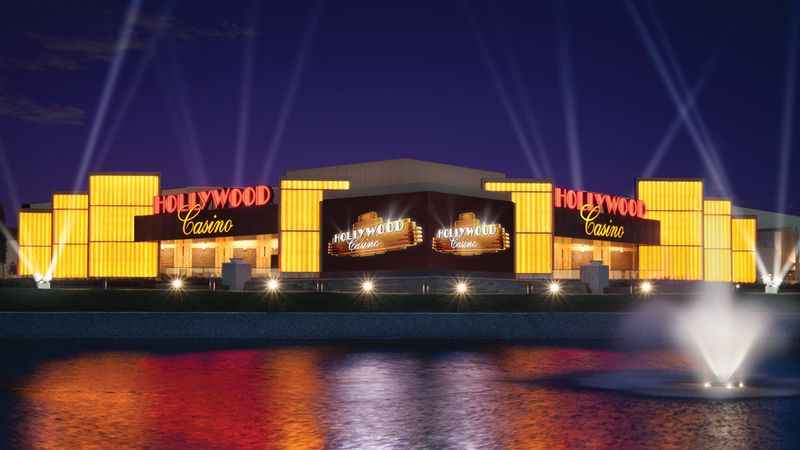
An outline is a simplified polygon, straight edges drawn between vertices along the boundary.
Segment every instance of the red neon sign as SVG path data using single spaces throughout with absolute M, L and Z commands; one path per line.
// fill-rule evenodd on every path
M 272 192 L 270 187 L 265 185 L 259 185 L 240 188 L 226 188 L 155 196 L 153 204 L 154 214 L 167 213 L 174 213 L 178 211 L 199 210 L 205 209 L 212 205 L 214 209 L 260 206 L 268 204 L 272 198 Z
M 646 210 L 645 203 L 641 200 L 620 196 L 614 196 L 606 194 L 583 191 L 579 191 L 554 187 L 554 203 L 555 207 L 581 210 L 586 206 L 590 209 L 596 207 L 607 213 L 623 216 L 627 216 L 645 218 Z

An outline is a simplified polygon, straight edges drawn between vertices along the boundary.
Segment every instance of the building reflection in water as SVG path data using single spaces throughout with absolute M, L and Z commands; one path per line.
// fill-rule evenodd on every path
M 681 358 L 666 352 L 617 352 L 605 349 L 522 346 L 486 346 L 458 349 L 399 350 L 337 346 L 300 346 L 161 354 L 134 352 L 92 352 L 41 362 L 31 376 L 13 388 L 16 410 L 3 412 L 23 418 L 17 425 L 22 448 L 268 448 L 307 449 L 330 448 L 569 448 L 574 447 L 615 448 L 770 447 L 777 442 L 773 432 L 784 419 L 769 402 L 714 402 L 643 398 L 608 392 L 574 389 L 540 380 L 581 371 L 633 368 L 675 368 L 686 364 Z

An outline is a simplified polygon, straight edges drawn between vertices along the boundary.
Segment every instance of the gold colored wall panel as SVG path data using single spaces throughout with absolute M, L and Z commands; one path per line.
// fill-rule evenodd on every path
M 90 246 L 90 266 L 91 276 L 98 277 L 153 277 L 157 275 L 158 267 L 158 243 L 148 242 L 92 242 Z
M 19 213 L 18 226 L 18 242 L 20 246 L 50 246 L 52 241 L 51 212 L 42 212 L 22 211 Z
M 350 186 L 349 181 L 339 180 L 281 180 L 280 219 L 280 252 L 279 256 L 280 268 L 281 272 L 303 272 L 308 273 L 320 271 L 320 231 L 321 227 L 320 208 L 324 190 L 347 190 Z
M 154 174 L 147 175 L 137 174 L 96 174 L 89 177 L 89 202 L 91 206 L 101 205 L 110 206 L 152 206 L 154 197 L 160 194 L 160 185 L 159 176 Z
M 53 247 L 53 257 L 55 262 L 53 272 L 53 278 L 83 278 L 87 277 L 88 263 L 88 245 L 84 244 L 55 244 Z
M 728 282 L 732 281 L 731 227 L 731 215 L 732 205 L 730 200 L 716 199 L 706 199 L 704 203 L 703 227 L 704 261 L 704 277 L 705 281 Z
M 53 244 L 84 244 L 88 243 L 88 210 L 53 209 Z
M 50 264 L 51 258 L 51 248 L 48 246 L 20 246 L 19 249 L 18 275 L 25 276 L 31 276 L 37 273 L 42 275 L 46 274 Z
M 752 283 L 757 280 L 756 245 L 756 240 L 757 220 L 753 217 L 731 218 L 732 242 L 732 253 L 733 281 L 739 283 Z
M 132 242 L 134 239 L 134 217 L 138 215 L 145 215 L 152 214 L 152 206 L 93 206 L 91 210 L 90 221 L 90 241 L 94 242 L 103 241 L 117 241 Z
M 84 193 L 77 193 L 73 194 L 67 193 L 55 193 L 53 196 L 52 202 L 53 209 L 79 209 L 84 210 L 88 208 L 88 195 Z
M 640 245 L 639 266 L 639 277 L 643 279 L 702 280 L 704 260 L 703 247 L 703 221 L 704 205 L 702 180 L 666 180 L 642 179 L 637 181 L 637 197 L 644 201 L 647 209 L 646 218 L 660 220 L 660 246 Z
M 152 214 L 153 198 L 161 193 L 159 175 L 149 174 L 96 174 L 89 177 L 89 251 L 89 275 L 95 277 L 155 277 L 158 273 L 158 243 L 152 242 L 134 243 L 134 216 Z
M 512 239 L 515 246 L 515 273 L 520 274 L 553 274 L 553 212 L 552 183 L 548 182 L 513 180 L 497 180 L 483 182 L 484 190 L 492 192 L 510 192 L 512 201 L 515 205 L 515 235 Z
M 707 281 L 724 282 L 728 282 L 732 281 L 732 253 L 730 249 L 704 249 L 704 279 Z
M 282 249 L 280 253 L 280 267 L 282 272 L 320 272 L 320 260 L 319 256 L 320 248 L 320 233 L 311 231 L 281 231 L 281 241 Z

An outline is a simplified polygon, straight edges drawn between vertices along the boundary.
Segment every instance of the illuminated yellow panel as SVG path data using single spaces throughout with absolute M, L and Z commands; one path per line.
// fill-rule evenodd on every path
M 155 196 L 159 194 L 160 186 L 159 176 L 155 174 L 144 175 L 140 174 L 90 174 L 89 187 L 90 205 L 123 206 L 151 206 Z
M 80 209 L 70 210 L 54 209 L 53 214 L 53 236 L 54 244 L 86 244 L 88 241 L 88 210 L 78 210 Z
M 731 216 L 732 204 L 731 200 L 717 199 L 705 199 L 704 202 L 704 214 L 709 215 L 724 215 Z
M 158 269 L 158 243 L 154 242 L 99 242 L 90 244 L 90 271 L 92 276 L 97 277 L 156 277 Z
M 639 278 L 683 280 L 702 280 L 704 259 L 703 250 L 703 218 L 704 205 L 702 180 L 659 180 L 642 179 L 637 182 L 637 197 L 644 201 L 647 209 L 646 218 L 660 221 L 660 246 L 640 246 L 639 263 Z
M 18 242 L 20 246 L 50 246 L 52 237 L 51 232 L 51 212 L 20 211 L 19 216 L 19 223 Z
M 638 197 L 645 201 L 648 210 L 675 211 L 684 211 L 688 210 L 699 211 L 703 211 L 703 188 L 702 181 L 698 180 L 656 180 L 640 179 L 637 184 Z
M 512 201 L 515 205 L 515 236 L 513 240 L 515 247 L 515 273 L 520 274 L 551 274 L 553 270 L 553 245 L 552 226 L 553 222 L 552 189 L 552 183 L 533 180 L 499 180 L 484 180 L 483 189 L 490 192 L 510 192 Z
M 731 265 L 732 257 L 732 252 L 728 249 L 704 249 L 704 278 L 706 281 L 725 282 L 730 282 L 732 279 Z
M 117 206 L 113 207 L 105 206 L 93 206 L 91 210 L 90 223 L 90 241 L 94 242 L 99 241 L 122 241 L 129 242 L 134 240 L 134 217 L 138 215 L 145 215 L 152 214 L 152 206 Z
M 77 193 L 73 194 L 67 193 L 57 193 L 53 195 L 53 209 L 88 209 L 88 195 L 83 193 Z
M 752 283 L 756 281 L 756 240 L 757 220 L 753 217 L 731 218 L 733 282 L 742 283 Z
M 282 272 L 320 272 L 319 256 L 320 248 L 320 232 L 298 231 L 281 231 L 281 238 L 280 267 Z
M 732 251 L 747 251 L 756 252 L 756 236 L 757 222 L 755 218 L 740 218 L 736 217 L 731 219 L 732 239 Z
M 323 190 L 347 190 L 350 186 L 349 181 L 339 180 L 281 180 L 280 229 L 280 252 L 279 256 L 280 268 L 281 272 L 320 272 L 320 203 L 323 198 Z
M 154 174 L 95 174 L 90 176 L 89 185 L 89 275 L 95 277 L 156 277 L 158 272 L 158 243 L 134 243 L 134 216 L 151 214 L 153 198 L 160 193 L 160 186 L 159 176 Z
M 53 278 L 84 278 L 87 276 L 88 246 L 84 244 L 57 244 L 53 246 L 53 258 L 55 262 L 53 270 Z
M 306 231 L 320 230 L 320 203 L 323 197 L 323 192 L 319 190 L 282 190 L 281 195 L 280 220 L 281 230 Z
M 646 218 L 660 221 L 660 239 L 661 245 L 685 245 L 698 246 L 702 245 L 703 237 L 703 216 L 702 212 L 670 211 L 647 211 Z
M 731 263 L 732 258 L 731 251 L 731 212 L 732 206 L 730 200 L 716 199 L 705 199 L 704 204 L 703 229 L 704 233 L 703 243 L 704 247 L 704 277 L 705 281 L 730 282 L 732 278 Z
M 681 246 L 661 246 L 641 245 L 639 249 L 639 277 L 643 279 L 688 280 L 702 280 L 703 249 L 699 247 Z
M 552 252 L 553 246 L 552 235 L 541 233 L 523 233 L 521 234 L 516 234 L 515 261 L 516 273 L 527 274 L 546 274 L 552 272 Z
M 43 275 L 47 273 L 51 259 L 51 248 L 48 246 L 19 246 L 19 254 L 18 275 L 26 276 L 31 276 L 38 273 Z
M 491 192 L 552 192 L 552 183 L 546 182 L 511 181 L 484 181 L 483 186 L 484 190 Z
M 283 190 L 293 189 L 306 190 L 347 190 L 351 187 L 349 181 L 343 180 L 281 180 L 280 186 L 283 194 Z
M 733 277 L 733 281 L 737 283 L 754 283 L 756 280 L 756 259 L 755 252 L 732 252 Z

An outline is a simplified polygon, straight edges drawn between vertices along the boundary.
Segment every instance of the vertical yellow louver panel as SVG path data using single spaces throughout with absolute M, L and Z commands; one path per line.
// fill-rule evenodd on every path
M 312 273 L 320 271 L 321 230 L 320 206 L 324 190 L 346 190 L 350 188 L 349 181 L 337 180 L 281 180 L 280 219 L 280 245 L 279 262 L 281 272 L 290 273 Z
M 753 217 L 735 217 L 731 219 L 732 253 L 732 278 L 734 282 L 741 283 L 753 283 L 757 280 L 756 249 L 757 218 Z
M 134 216 L 151 214 L 153 198 L 160 194 L 160 180 L 158 174 L 92 174 L 89 179 L 89 275 L 93 277 L 155 277 L 158 273 L 158 242 L 133 242 L 134 232 Z
M 45 275 L 49 269 L 51 261 L 52 226 L 52 213 L 48 211 L 20 211 L 18 222 L 18 235 L 19 253 L 18 274 L 25 276 L 37 274 Z
M 88 269 L 88 195 L 83 193 L 70 194 L 56 193 L 53 197 L 53 277 L 58 278 L 86 278 Z
M 731 212 L 732 206 L 730 200 L 714 199 L 705 199 L 704 204 L 703 226 L 704 232 L 703 242 L 704 246 L 704 279 L 707 281 L 728 282 L 732 281 L 731 226 Z
M 643 179 L 637 181 L 637 195 L 647 206 L 646 218 L 659 220 L 661 246 L 639 245 L 639 277 L 644 279 L 703 280 L 703 213 L 704 209 L 703 198 L 703 185 L 701 180 L 659 180 Z
M 512 201 L 515 206 L 515 235 L 513 239 L 515 251 L 515 273 L 520 274 L 553 274 L 553 218 L 552 183 L 539 181 L 515 180 L 497 180 L 483 182 L 483 189 L 490 192 L 510 192 Z

